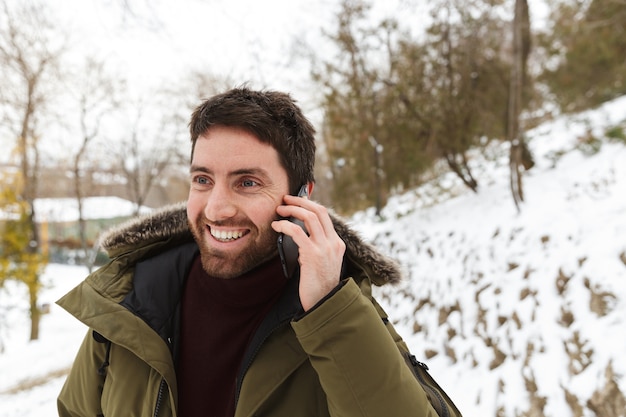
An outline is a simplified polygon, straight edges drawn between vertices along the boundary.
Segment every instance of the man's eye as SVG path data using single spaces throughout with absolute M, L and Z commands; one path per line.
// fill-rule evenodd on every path
M 253 187 L 257 185 L 257 182 L 253 180 L 243 180 L 241 184 L 244 188 L 246 188 Z
M 207 177 L 203 176 L 196 176 L 192 178 L 192 183 L 194 183 L 198 185 L 204 186 L 209 184 L 209 180 Z

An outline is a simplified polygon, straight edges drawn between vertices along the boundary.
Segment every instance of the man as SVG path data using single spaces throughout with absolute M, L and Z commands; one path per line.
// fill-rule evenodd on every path
M 146 217 L 136 219 L 103 236 L 102 243 L 111 260 L 58 302 L 90 328 L 57 401 L 60 416 L 381 416 L 435 416 L 434 412 L 403 358 L 406 347 L 371 296 L 371 283 L 380 285 L 400 278 L 395 264 L 374 250 L 320 204 L 294 195 L 302 185 L 310 195 L 314 187 L 314 130 L 290 96 L 284 93 L 237 88 L 204 101 L 193 113 L 190 124 L 192 152 L 188 203 L 164 208 Z M 298 268 L 293 276 L 285 276 L 277 248 L 279 233 L 292 238 L 298 248 Z M 302 220 L 305 230 L 290 220 Z

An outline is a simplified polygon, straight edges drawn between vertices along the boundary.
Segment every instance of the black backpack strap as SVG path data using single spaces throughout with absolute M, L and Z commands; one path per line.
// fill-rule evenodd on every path
M 437 413 L 439 417 L 462 417 L 461 413 L 451 399 L 428 372 L 428 366 L 424 363 L 417 360 L 389 320 L 388 315 L 375 299 L 371 299 L 372 302 L 386 327 L 402 354 L 409 367 L 426 394 L 429 401 Z
M 102 376 L 106 376 L 106 369 L 109 365 L 110 354 L 111 346 L 111 342 L 99 333 L 93 330 L 92 335 L 95 341 L 99 343 L 104 343 L 106 346 L 106 351 L 104 360 L 98 370 L 98 374 Z

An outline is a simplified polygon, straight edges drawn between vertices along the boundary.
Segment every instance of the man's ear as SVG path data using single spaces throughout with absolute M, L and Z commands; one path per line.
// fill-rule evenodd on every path
M 309 197 L 312 195 L 314 187 L 315 184 L 312 181 L 307 183 L 307 193 Z

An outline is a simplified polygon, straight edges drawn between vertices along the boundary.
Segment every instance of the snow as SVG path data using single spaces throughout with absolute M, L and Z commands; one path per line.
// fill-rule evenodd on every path
M 0 290 L 0 310 L 2 317 L 0 332 L 0 348 L 4 348 L 0 356 L 0 416 L 6 417 L 56 415 L 56 406 L 55 399 L 63 383 L 64 377 L 47 378 L 69 368 L 87 328 L 53 303 L 77 284 L 88 274 L 85 267 L 49 264 L 42 279 L 43 287 L 40 298 L 41 305 L 48 304 L 51 312 L 43 316 L 40 325 L 40 339 L 29 343 L 30 323 L 28 313 L 28 295 L 26 287 L 10 281 L 5 284 L 5 288 Z M 20 384 L 28 384 L 39 379 L 43 384 L 14 393 L 10 392 Z
M 109 219 L 132 216 L 135 212 L 136 204 L 130 201 L 117 197 L 107 196 L 105 197 L 89 197 L 83 198 L 82 205 L 83 219 Z M 35 212 L 37 217 L 36 221 L 40 222 L 44 221 L 53 222 L 70 222 L 77 221 L 79 217 L 78 208 L 78 201 L 74 198 L 40 198 L 34 200 Z M 142 206 L 139 211 L 140 214 L 144 214 L 150 211 L 150 208 Z
M 574 415 L 564 393 L 575 395 L 585 417 L 594 415 L 586 403 L 605 383 L 605 369 L 611 363 L 621 392 L 626 392 L 626 340 L 623 322 L 626 310 L 626 145 L 604 139 L 605 129 L 620 124 L 626 131 L 626 96 L 595 110 L 556 119 L 527 133 L 537 165 L 524 176 L 525 201 L 518 214 L 508 190 L 507 146 L 492 145 L 485 156 L 471 156 L 480 186 L 478 195 L 465 190 L 452 175 L 445 174 L 416 189 L 391 199 L 382 213 L 383 220 L 376 219 L 372 210 L 356 214 L 351 220 L 364 237 L 400 262 L 406 273 L 405 281 L 395 286 L 376 289 L 377 296 L 417 358 L 427 363 L 434 377 L 446 390 L 466 416 L 495 415 L 499 407 L 506 416 L 520 415 L 529 409 L 532 398 L 527 388 L 536 385 L 535 397 L 545 398 L 544 415 Z M 0 417 L 30 417 L 56 414 L 55 400 L 65 378 L 59 375 L 70 366 L 86 328 L 53 303 L 42 320 L 40 340 L 27 343 L 29 328 L 25 289 L 10 282 L 0 292 L 0 342 Z M 50 264 L 43 278 L 42 302 L 51 303 L 83 279 L 87 271 L 80 267 Z M 580 139 L 589 132 L 602 141 L 598 153 L 581 152 Z M 31 381 L 32 388 L 13 390 L 21 383 Z

